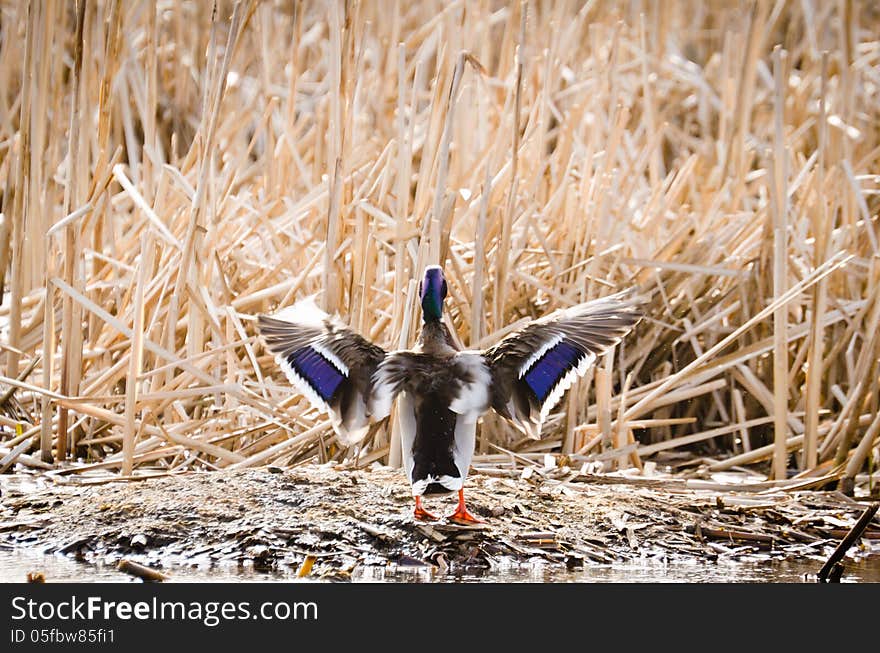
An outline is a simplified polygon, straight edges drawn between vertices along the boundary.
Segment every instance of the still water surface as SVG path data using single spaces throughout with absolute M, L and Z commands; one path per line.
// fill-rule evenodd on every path
M 821 559 L 805 559 L 796 561 L 737 561 L 678 563 L 666 564 L 652 560 L 634 563 L 587 566 L 580 570 L 566 571 L 541 565 L 511 568 L 471 574 L 442 574 L 429 568 L 400 568 L 364 567 L 354 571 L 353 582 L 560 582 L 643 583 L 790 583 L 815 582 L 815 575 L 823 563 Z M 48 582 L 141 582 L 120 572 L 111 564 L 87 564 L 59 555 L 48 555 L 35 551 L 0 551 L 0 582 L 24 582 L 29 571 L 42 571 Z M 235 565 L 210 567 L 181 565 L 162 570 L 179 582 L 240 582 L 295 581 L 295 571 L 266 573 Z M 873 555 L 857 561 L 847 559 L 843 582 L 880 582 L 880 556 Z

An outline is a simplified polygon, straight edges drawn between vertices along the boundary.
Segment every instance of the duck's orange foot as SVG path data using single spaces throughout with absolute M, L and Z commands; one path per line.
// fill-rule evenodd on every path
M 415 497 L 414 519 L 420 521 L 437 521 L 438 517 L 424 509 L 421 504 L 421 497 Z
M 462 507 L 457 509 L 454 513 L 448 517 L 448 520 L 462 525 L 479 524 L 485 523 L 484 521 L 473 516 L 466 508 Z
M 484 521 L 479 519 L 474 516 L 467 510 L 464 499 L 463 490 L 459 490 L 459 503 L 454 513 L 448 517 L 448 520 L 462 525 L 479 524 L 485 523 Z

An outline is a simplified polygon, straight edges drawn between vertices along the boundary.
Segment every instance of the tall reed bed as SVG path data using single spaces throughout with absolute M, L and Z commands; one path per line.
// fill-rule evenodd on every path
M 441 262 L 450 281 L 449 318 L 464 346 L 481 348 L 542 313 L 636 284 L 651 301 L 638 331 L 569 392 L 538 442 L 523 439 L 507 425 L 488 416 L 480 431 L 478 464 L 541 463 L 547 453 L 610 467 L 642 467 L 644 459 L 675 448 L 701 452 L 709 472 L 758 462 L 774 475 L 830 476 L 849 485 L 878 458 L 880 325 L 877 174 L 880 161 L 880 11 L 868 2 L 491 2 L 484 0 L 405 2 L 123 2 L 119 0 L 0 2 L 0 269 L 4 283 L 0 352 L 4 374 L 3 461 L 68 472 L 99 468 L 123 474 L 354 459 L 335 442 L 328 421 L 290 388 L 254 334 L 254 318 L 312 293 L 360 332 L 389 348 L 411 345 L 418 331 L 414 281 L 426 264 Z M 397 461 L 392 427 L 380 425 L 357 452 L 357 464 Z

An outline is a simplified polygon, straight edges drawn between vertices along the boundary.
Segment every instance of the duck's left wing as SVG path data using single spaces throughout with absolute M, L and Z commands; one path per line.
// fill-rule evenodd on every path
M 370 421 L 370 397 L 373 387 L 373 375 L 385 356 L 385 351 L 321 310 L 310 300 L 305 300 L 273 317 L 258 315 L 258 327 L 267 347 L 292 384 L 309 399 L 312 404 L 330 415 L 334 430 L 342 443 L 348 445 L 355 444 L 367 434 Z
M 641 318 L 638 301 L 626 291 L 557 311 L 534 322 L 506 337 L 484 354 L 492 374 L 491 407 L 530 437 L 538 438 L 544 420 L 576 378 L 583 375 L 607 349 L 619 342 Z

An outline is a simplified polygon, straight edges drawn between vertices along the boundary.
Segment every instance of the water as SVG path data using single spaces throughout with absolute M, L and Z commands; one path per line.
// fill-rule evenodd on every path
M 527 567 L 514 567 L 471 574 L 442 574 L 430 568 L 420 567 L 405 568 L 361 567 L 352 576 L 353 582 L 566 582 L 631 583 L 790 583 L 815 582 L 815 575 L 824 561 L 818 558 L 792 561 L 761 560 L 676 563 L 665 564 L 654 560 L 622 564 L 587 566 L 582 569 L 569 571 L 538 564 Z M 0 551 L 0 583 L 23 582 L 28 572 L 42 571 L 48 582 L 141 582 L 116 570 L 115 565 L 85 563 L 60 555 L 49 555 L 34 551 Z M 217 566 L 191 566 L 181 565 L 162 570 L 172 576 L 172 582 L 236 582 L 295 581 L 295 571 L 265 573 L 237 565 Z M 873 555 L 856 561 L 847 559 L 843 582 L 880 582 L 880 556 Z

